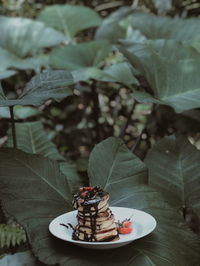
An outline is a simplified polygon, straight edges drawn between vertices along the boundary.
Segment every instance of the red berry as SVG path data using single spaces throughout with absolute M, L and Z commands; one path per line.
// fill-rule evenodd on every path
M 90 191 L 94 190 L 94 187 L 84 187 L 85 190 Z
M 94 187 L 81 187 L 80 190 L 80 192 L 85 191 L 90 191 L 94 190 Z
M 128 227 L 119 227 L 118 229 L 118 233 L 121 234 L 128 234 L 132 232 L 132 228 Z
M 128 220 L 124 220 L 123 222 L 122 220 L 122 227 L 130 228 L 132 226 L 132 222 Z
M 85 191 L 81 193 L 81 197 L 85 198 L 88 192 L 86 191 Z

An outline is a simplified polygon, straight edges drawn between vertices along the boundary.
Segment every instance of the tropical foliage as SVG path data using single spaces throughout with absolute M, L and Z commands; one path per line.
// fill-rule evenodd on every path
M 136 1 L 125 7 L 123 0 L 106 2 L 95 7 L 82 5 L 58 4 L 41 6 L 39 11 L 29 5 L 30 15 L 24 16 L 15 8 L 15 13 L 4 4 L 0 24 L 1 37 L 0 44 L 0 120 L 1 126 L 0 143 L 0 250 L 3 256 L 9 247 L 11 253 L 22 247 L 31 251 L 37 259 L 35 263 L 31 257 L 31 265 L 92 265 L 180 266 L 198 266 L 200 259 L 200 153 L 199 149 L 200 111 L 200 80 L 199 76 L 200 62 L 200 41 L 199 18 L 186 12 L 187 8 L 176 1 Z M 82 249 L 54 238 L 48 231 L 48 225 L 53 218 L 72 209 L 72 196 L 80 186 L 99 185 L 110 193 L 110 205 L 128 207 L 144 210 L 156 218 L 158 225 L 153 233 L 122 248 L 105 251 L 94 251 Z M 185 9 L 185 13 L 180 16 L 179 10 Z M 22 2 L 21 10 L 26 9 Z M 123 6 L 118 7 L 119 1 Z

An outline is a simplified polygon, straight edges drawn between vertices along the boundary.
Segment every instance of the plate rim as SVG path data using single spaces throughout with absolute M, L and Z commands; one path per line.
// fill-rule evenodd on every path
M 59 219 L 59 217 L 63 216 L 70 213 L 74 213 L 78 211 L 76 210 L 75 210 L 68 212 L 62 214 L 54 218 L 49 224 L 49 232 L 55 237 L 64 241 L 76 244 L 85 245 L 96 245 L 100 246 L 105 245 L 115 245 L 134 241 L 148 235 L 155 230 L 156 226 L 157 226 L 157 222 L 154 216 L 153 216 L 147 212 L 143 211 L 138 209 L 118 206 L 109 206 L 109 207 L 111 210 L 116 208 L 119 209 L 119 208 L 131 210 L 142 213 L 149 216 L 150 219 L 152 220 L 153 224 L 152 228 L 147 233 L 139 235 L 137 238 L 137 236 L 131 239 L 121 239 L 111 242 L 113 241 L 97 242 L 93 242 L 81 241 L 70 239 L 62 238 L 55 234 L 54 233 L 51 229 L 55 220 Z

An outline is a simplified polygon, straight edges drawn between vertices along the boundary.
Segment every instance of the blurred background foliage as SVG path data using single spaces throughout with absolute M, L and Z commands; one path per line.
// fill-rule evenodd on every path
M 112 80 L 104 82 L 93 77 L 94 73 L 88 73 L 92 76 L 90 80 L 78 80 L 74 89 L 74 95 L 66 98 L 59 103 L 53 102 L 50 100 L 38 108 L 32 107 L 25 107 L 19 106 L 15 107 L 15 114 L 17 123 L 28 122 L 41 121 L 48 135 L 48 138 L 54 142 L 62 156 L 76 163 L 78 170 L 84 176 L 86 172 L 88 156 L 91 150 L 96 143 L 110 136 L 119 136 L 123 138 L 125 142 L 140 158 L 144 158 L 147 151 L 156 141 L 166 135 L 170 135 L 174 133 L 180 133 L 188 135 L 193 143 L 199 143 L 199 138 L 200 122 L 198 109 L 188 111 L 178 114 L 169 106 L 146 103 L 140 103 L 130 97 L 131 92 L 129 85 L 124 82 L 112 82 Z M 105 18 L 115 11 L 125 6 L 129 6 L 138 10 L 157 15 L 168 15 L 174 17 L 179 16 L 183 18 L 194 17 L 199 17 L 200 5 L 199 1 L 191 0 L 182 1 L 178 0 L 165 1 L 160 0 L 120 1 L 57 1 L 48 0 L 46 1 L 2 0 L 0 8 L 1 15 L 14 17 L 18 16 L 27 18 L 36 19 L 38 15 L 45 7 L 57 4 L 69 4 L 79 6 L 89 7 L 98 13 L 100 17 Z M 13 98 L 20 94 L 23 87 L 31 78 L 34 74 L 47 67 L 44 62 L 42 66 L 27 70 L 26 66 L 20 68 L 10 77 L 2 79 L 2 85 L 8 98 Z M 9 125 L 9 113 L 6 107 L 0 107 L 0 144 L 3 145 L 7 140 Z M 95 36 L 95 28 L 85 29 L 77 33 L 70 42 L 77 43 L 93 40 Z M 123 62 L 122 55 L 111 50 L 104 58 L 100 70 L 113 64 Z M 50 60 L 53 68 L 62 68 L 62 64 L 53 61 L 53 56 L 57 49 L 53 50 Z M 43 60 L 45 56 L 44 52 L 49 53 L 50 48 L 46 47 L 43 52 Z M 140 83 L 144 88 L 146 85 L 145 80 L 140 79 Z M 27 60 L 27 55 L 23 58 Z M 126 80 L 129 80 L 129 76 L 127 76 Z M 62 47 L 61 44 L 56 47 Z
M 55 143 L 60 153 L 68 159 L 76 163 L 80 172 L 84 175 L 87 165 L 88 156 L 93 146 L 98 142 L 110 136 L 121 136 L 129 147 L 135 150 L 135 153 L 143 159 L 147 151 L 154 142 L 166 135 L 176 133 L 180 133 L 189 135 L 192 141 L 198 141 L 199 136 L 198 133 L 200 128 L 199 109 L 185 112 L 177 115 L 171 107 L 162 105 L 142 103 L 133 100 L 130 96 L 131 91 L 128 85 L 123 84 L 119 82 L 106 82 L 90 79 L 90 81 L 86 80 L 79 80 L 74 89 L 74 95 L 62 100 L 59 104 L 50 100 L 38 108 L 17 106 L 15 112 L 17 122 L 29 122 L 40 120 L 44 126 L 49 138 Z M 199 16 L 200 6 L 199 1 L 181 1 L 177 0 L 173 1 L 152 0 L 130 1 L 46 1 L 21 0 L 17 1 L 11 0 L 1 0 L 0 15 L 15 17 L 15 16 L 36 19 L 41 10 L 48 6 L 59 4 L 68 4 L 89 7 L 98 13 L 102 18 L 106 18 L 113 12 L 124 6 L 131 6 L 141 11 L 158 15 L 162 14 L 166 14 L 173 17 L 179 16 L 184 18 Z M 2 80 L 2 85 L 8 97 L 13 98 L 20 94 L 21 90 L 34 74 L 41 70 L 39 68 L 27 70 L 25 68 L 20 69 L 11 77 L 6 78 Z M 7 139 L 9 124 L 9 113 L 7 107 L 0 107 L 0 142 L 2 146 Z M 94 27 L 78 32 L 73 40 L 76 43 L 93 40 L 95 35 Z M 113 51 L 104 57 L 103 67 L 122 62 L 123 56 Z M 54 62 L 53 54 L 50 58 L 53 68 L 62 68 L 62 60 L 61 64 Z M 140 80 L 140 83 L 145 86 L 145 81 Z M 45 48 L 48 55 L 49 49 L 50 48 Z M 57 53 L 54 57 L 58 58 Z

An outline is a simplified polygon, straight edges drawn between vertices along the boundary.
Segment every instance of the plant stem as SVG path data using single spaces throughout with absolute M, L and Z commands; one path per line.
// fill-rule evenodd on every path
M 93 117 L 95 121 L 96 140 L 96 142 L 99 142 L 100 140 L 100 129 L 99 122 L 100 110 L 99 103 L 98 94 L 96 90 L 96 81 L 94 80 L 91 87 L 92 91 L 92 97 L 94 106 L 93 107 Z
M 134 110 L 137 103 L 135 100 L 134 102 L 130 112 L 129 113 L 128 118 L 127 116 L 127 120 L 125 124 L 120 133 L 119 137 L 122 138 L 124 137 L 126 130 L 131 120 L 132 114 Z
M 17 149 L 17 145 L 16 130 L 15 126 L 14 113 L 14 106 L 10 106 L 9 108 L 11 117 L 12 134 L 13 142 L 13 146 L 16 150 Z
M 151 116 L 154 110 L 155 106 L 156 105 L 153 105 L 151 111 L 151 113 L 147 115 L 147 120 L 145 125 L 139 136 L 136 138 L 136 140 L 131 149 L 132 152 L 135 152 L 136 149 L 140 144 L 142 137 L 142 136 L 145 132 L 147 135 L 148 136 L 148 124 Z M 148 141 L 150 145 L 150 142 L 148 140 L 148 139 L 147 137 L 147 141 Z
M 134 144 L 131 149 L 132 152 L 134 152 L 137 147 L 140 143 L 141 142 L 142 134 L 146 131 L 146 127 L 144 128 L 143 128 L 142 132 L 140 134 L 137 138 Z

